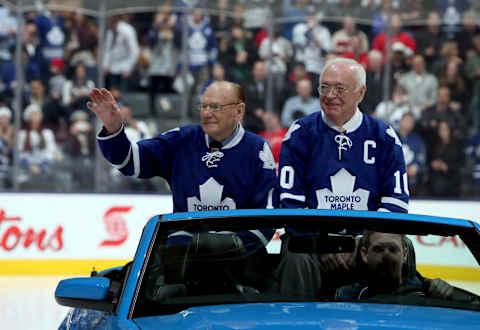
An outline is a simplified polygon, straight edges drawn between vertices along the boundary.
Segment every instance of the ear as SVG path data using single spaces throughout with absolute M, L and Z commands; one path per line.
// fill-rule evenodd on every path
M 358 93 L 359 93 L 358 100 L 358 105 L 362 101 L 365 95 L 367 89 L 366 86 L 363 86 Z
M 403 262 L 406 262 L 408 257 L 408 250 L 405 246 L 405 248 L 403 248 L 403 253 L 402 258 Z
M 363 245 L 360 250 L 361 256 L 364 263 L 367 264 L 368 262 L 367 254 L 367 250 Z
M 245 103 L 240 103 L 238 107 L 237 106 L 236 115 L 237 121 L 239 121 L 240 122 L 243 118 L 245 111 Z

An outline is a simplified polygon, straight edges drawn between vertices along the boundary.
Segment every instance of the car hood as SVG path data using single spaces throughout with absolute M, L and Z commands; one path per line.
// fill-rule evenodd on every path
M 419 329 L 431 328 L 440 329 L 478 328 L 480 321 L 480 312 L 454 309 L 431 307 L 382 304 L 350 303 L 331 302 L 333 303 L 263 303 L 222 305 L 195 307 L 189 308 L 177 314 L 152 317 L 145 317 L 134 319 L 141 329 L 284 329 L 290 329 L 296 327 L 303 329 Z

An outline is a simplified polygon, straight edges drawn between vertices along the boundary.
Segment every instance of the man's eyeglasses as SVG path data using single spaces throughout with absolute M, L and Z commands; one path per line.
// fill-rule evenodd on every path
M 323 96 L 327 96 L 332 90 L 335 96 L 343 96 L 348 90 L 347 88 L 341 85 L 333 85 L 321 84 L 318 89 L 319 94 Z
M 224 110 L 228 106 L 240 104 L 242 102 L 234 102 L 236 103 L 222 104 L 211 104 L 203 103 L 198 105 L 197 108 L 200 111 L 205 111 L 208 109 L 213 112 L 216 112 Z

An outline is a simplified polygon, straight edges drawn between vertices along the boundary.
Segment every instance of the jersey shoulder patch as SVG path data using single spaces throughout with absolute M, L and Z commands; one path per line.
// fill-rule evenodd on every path
M 400 139 L 395 131 L 392 126 L 389 126 L 386 130 L 386 134 L 394 139 L 396 145 L 402 147 L 402 144 Z
M 292 134 L 301 127 L 297 122 L 298 121 L 296 121 L 292 123 L 284 137 L 282 141 L 286 141 L 290 139 Z
M 259 157 L 263 162 L 263 168 L 266 169 L 276 169 L 276 166 L 272 151 L 271 150 L 267 142 L 265 142 L 263 146 L 263 151 L 262 149 L 259 153 Z

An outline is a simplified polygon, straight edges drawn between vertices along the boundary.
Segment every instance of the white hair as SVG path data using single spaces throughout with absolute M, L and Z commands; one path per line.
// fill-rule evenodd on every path
M 350 64 L 349 69 L 354 72 L 354 76 L 356 83 L 356 91 L 360 90 L 362 87 L 366 86 L 366 72 L 363 66 L 356 61 L 352 59 L 338 57 L 327 61 L 324 66 L 320 74 L 319 78 L 319 82 L 321 83 L 322 77 L 325 71 L 332 65 L 338 63 L 343 63 Z
M 9 119 L 11 119 L 12 115 L 11 111 L 8 107 L 4 106 L 1 106 L 0 109 L 0 118 L 1 116 L 5 116 Z
M 43 115 L 41 107 L 37 104 L 35 103 L 31 103 L 25 108 L 24 112 L 23 117 L 25 121 L 29 121 L 33 112 L 38 112 Z

